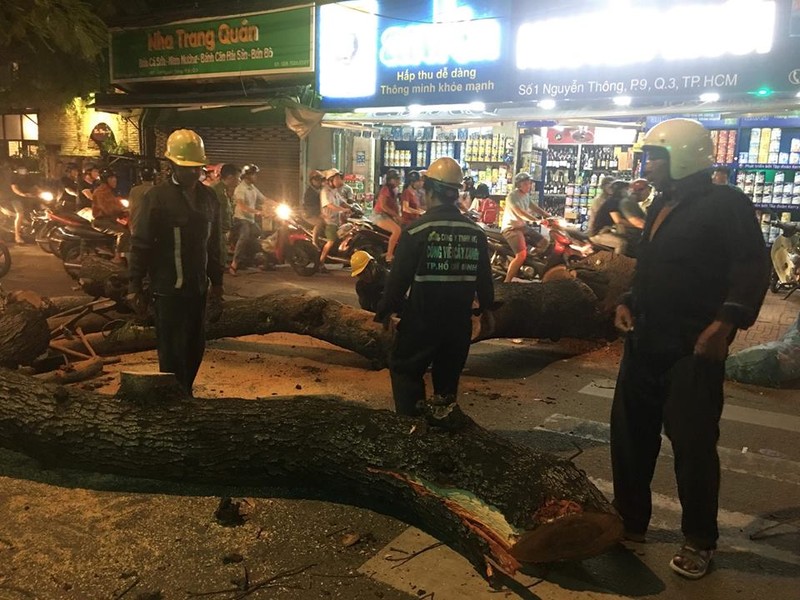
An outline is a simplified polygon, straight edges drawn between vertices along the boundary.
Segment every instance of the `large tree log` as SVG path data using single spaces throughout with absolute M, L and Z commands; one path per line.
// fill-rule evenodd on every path
M 47 349 L 50 333 L 41 305 L 34 305 L 27 299 L 18 299 L 9 295 L 5 308 L 0 314 L 0 366 L 13 368 L 21 364 L 28 365 L 38 356 Z
M 492 331 L 481 330 L 481 324 L 476 318 L 472 335 L 476 341 L 492 338 L 541 338 L 546 339 L 575 338 L 591 340 L 613 339 L 616 335 L 613 325 L 613 309 L 619 297 L 630 285 L 634 260 L 599 252 L 577 271 L 577 278 L 540 284 L 500 284 L 496 286 L 496 296 L 501 305 L 494 313 L 495 325 Z M 319 296 L 312 292 L 278 291 L 257 298 L 226 301 L 222 320 L 208 327 L 208 339 L 278 332 L 288 332 L 312 336 L 365 356 L 377 369 L 387 364 L 391 336 L 373 322 L 371 314 Z M 89 336 L 90 342 L 99 354 L 118 354 L 155 348 L 155 331 L 151 328 L 130 323 L 109 334 Z M 108 273 L 115 283 L 111 287 L 121 293 L 124 288 L 117 284 L 124 279 L 118 266 L 106 260 L 91 258 L 86 261 L 81 282 L 88 291 L 108 291 L 103 275 Z M 108 319 L 89 314 L 80 324 L 87 333 L 108 326 Z M 57 307 L 74 307 L 76 302 L 67 296 L 51 303 L 49 315 Z M 72 318 L 71 314 L 60 321 L 50 318 L 51 329 Z M 125 319 L 127 315 L 122 311 L 115 316 Z M 80 344 L 73 343 L 72 348 L 81 351 Z
M 451 433 L 429 428 L 424 421 L 329 398 L 299 396 L 282 399 L 261 400 L 177 398 L 175 394 L 152 393 L 137 398 L 113 398 L 42 383 L 16 373 L 0 370 L 0 445 L 26 453 L 47 465 L 166 480 L 199 482 L 211 485 L 282 486 L 296 493 L 364 506 L 405 520 L 441 539 L 463 554 L 484 576 L 491 576 L 491 563 L 510 574 L 522 564 L 579 559 L 599 554 L 621 538 L 622 523 L 606 499 L 570 461 L 521 447 L 470 422 L 465 429 Z

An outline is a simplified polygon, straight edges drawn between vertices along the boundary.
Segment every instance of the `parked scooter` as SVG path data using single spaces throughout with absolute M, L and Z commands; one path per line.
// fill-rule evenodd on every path
M 523 280 L 544 280 L 546 275 L 558 269 L 571 268 L 575 262 L 586 257 L 595 251 L 591 243 L 581 239 L 566 227 L 566 222 L 559 218 L 553 217 L 539 222 L 547 231 L 550 242 L 547 248 L 542 252 L 537 252 L 532 235 L 536 230 L 531 226 L 526 228 L 525 234 L 528 251 L 525 261 L 521 266 L 516 277 Z M 489 250 L 490 261 L 493 277 L 497 281 L 501 281 L 505 278 L 509 264 L 514 257 L 514 253 L 498 229 L 485 227 Z
M 770 282 L 770 290 L 774 293 L 789 290 L 785 297 L 786 299 L 800 287 L 800 226 L 796 223 L 773 221 L 769 224 L 780 229 L 781 233 L 773 242 L 770 254 L 773 267 Z

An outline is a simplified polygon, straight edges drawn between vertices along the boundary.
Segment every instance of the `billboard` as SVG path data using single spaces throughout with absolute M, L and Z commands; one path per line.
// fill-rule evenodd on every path
M 620 95 L 653 100 L 697 99 L 701 93 L 767 96 L 775 92 L 800 92 L 800 27 L 796 0 L 592 0 L 576 3 L 549 3 L 518 0 L 427 0 L 411 3 L 400 0 L 351 0 L 318 8 L 318 90 L 327 109 L 488 102 L 611 99 Z
M 313 71 L 314 13 L 312 6 L 209 19 L 198 19 L 148 27 L 111 30 L 110 35 L 110 65 L 111 81 L 116 83 L 184 79 L 235 77 L 246 75 L 264 75 L 284 73 L 308 73 Z

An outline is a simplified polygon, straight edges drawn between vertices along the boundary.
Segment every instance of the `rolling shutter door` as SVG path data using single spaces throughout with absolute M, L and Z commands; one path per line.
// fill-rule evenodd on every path
M 197 127 L 193 128 L 203 139 L 209 164 L 216 164 L 229 162 L 241 167 L 249 163 L 257 164 L 260 169 L 256 186 L 268 197 L 287 201 L 295 205 L 299 204 L 302 182 L 300 172 L 300 141 L 296 134 L 282 126 L 261 126 L 259 127 Z M 160 129 L 156 132 L 157 153 L 162 156 L 166 146 L 166 139 L 171 131 Z

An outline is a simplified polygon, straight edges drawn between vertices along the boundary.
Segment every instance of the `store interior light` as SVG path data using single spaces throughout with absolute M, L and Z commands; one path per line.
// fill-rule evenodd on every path
M 618 96 L 613 98 L 613 102 L 616 106 L 625 107 L 630 106 L 632 102 L 632 98 L 629 96 Z
M 797 91 L 796 97 L 799 98 L 800 98 L 800 90 L 798 93 Z
M 433 125 L 429 122 L 421 121 L 411 121 L 406 123 L 407 126 L 417 128 L 430 127 Z
M 485 102 L 476 101 L 475 102 L 471 102 L 468 106 L 470 110 L 477 112 L 481 112 L 485 111 L 486 107 Z
M 700 95 L 699 99 L 703 102 L 717 102 L 720 98 L 720 94 L 713 92 L 708 92 Z
M 754 92 L 754 95 L 758 97 L 765 98 L 770 96 L 774 93 L 772 89 L 766 86 L 762 86 Z
M 538 106 L 542 109 L 546 110 L 550 110 L 554 109 L 556 105 L 556 101 L 551 98 L 546 98 L 538 101 Z
M 413 115 L 417 115 L 422 113 L 423 109 L 423 106 L 418 104 L 412 104 L 408 106 L 408 110 L 409 114 Z

